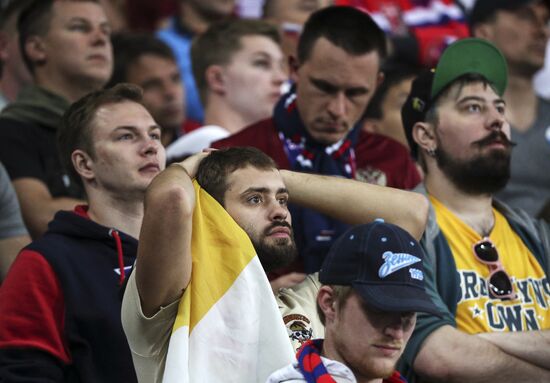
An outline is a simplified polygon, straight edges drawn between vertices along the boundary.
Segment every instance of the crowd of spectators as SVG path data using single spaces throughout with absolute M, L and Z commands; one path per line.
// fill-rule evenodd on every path
M 550 103 L 543 73 L 550 35 L 550 0 L 155 0 L 0 0 L 0 382 L 197 382 L 201 381 L 296 382 L 550 381 L 550 173 L 545 172 L 550 156 Z M 207 363 L 211 358 L 220 361 L 216 368 Z

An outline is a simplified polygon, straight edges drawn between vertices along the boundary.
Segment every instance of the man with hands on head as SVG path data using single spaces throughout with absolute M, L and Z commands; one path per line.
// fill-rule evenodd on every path
M 287 205 L 289 201 L 307 207 L 352 224 L 368 222 L 380 217 L 404 228 L 417 238 L 422 235 L 426 214 L 426 200 L 418 194 L 342 178 L 278 170 L 272 159 L 256 149 L 237 147 L 195 155 L 178 164 L 171 165 L 155 179 L 148 189 L 145 201 L 145 211 L 135 272 L 130 277 L 123 303 L 123 323 L 133 354 L 138 376 L 143 373 L 158 381 L 162 378 L 171 330 L 176 316 L 178 303 L 192 277 L 192 256 L 191 251 L 192 217 L 195 206 L 195 191 L 191 180 L 195 177 L 199 185 L 213 197 L 248 235 L 265 271 L 286 265 L 294 260 L 295 248 L 291 226 L 292 221 Z M 295 349 L 312 337 L 322 337 L 324 332 L 315 308 L 315 298 L 319 285 L 317 274 L 312 274 L 296 287 L 276 291 L 277 302 Z

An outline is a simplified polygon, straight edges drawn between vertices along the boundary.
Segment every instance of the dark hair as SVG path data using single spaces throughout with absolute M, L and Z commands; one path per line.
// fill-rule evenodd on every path
M 111 36 L 111 40 L 114 56 L 114 64 L 113 73 L 109 82 L 105 87 L 108 88 L 123 82 L 128 82 L 127 78 L 129 69 L 142 55 L 152 55 L 176 62 L 176 59 L 170 47 L 160 39 L 151 34 L 143 33 L 118 33 Z
M 362 118 L 370 118 L 379 119 L 383 118 L 382 106 L 386 98 L 386 96 L 389 90 L 406 79 L 415 78 L 420 73 L 421 69 L 415 65 L 399 61 L 388 60 L 384 65 L 381 70 L 384 74 L 384 81 L 376 89 L 375 93 L 370 101 Z
M 305 24 L 298 43 L 297 54 L 299 63 L 302 64 L 308 60 L 315 42 L 322 36 L 351 55 L 362 55 L 376 50 L 382 61 L 386 56 L 386 38 L 384 33 L 367 13 L 361 11 L 349 6 L 331 6 L 319 10 L 313 13 Z
M 58 148 L 62 163 L 65 168 L 73 180 L 78 184 L 82 186 L 82 182 L 80 177 L 73 166 L 71 157 L 73 152 L 78 149 L 83 150 L 91 156 L 95 156 L 92 137 L 92 123 L 96 115 L 97 110 L 101 107 L 108 104 L 116 104 L 126 101 L 130 101 L 142 104 L 142 91 L 139 86 L 131 84 L 119 84 L 112 88 L 99 90 L 88 94 L 71 105 L 64 115 L 57 133 L 57 140 Z
M 15 17 L 19 17 L 19 15 L 22 11 L 24 9 L 29 5 L 32 0 L 11 0 L 4 5 L 0 11 L 0 29 L 3 29 L 11 18 L 15 16 Z
M 277 44 L 280 44 L 280 37 L 276 27 L 262 20 L 240 19 L 233 19 L 229 20 L 212 23 L 207 31 L 195 38 L 191 47 L 191 61 L 194 79 L 201 98 L 202 103 L 206 105 L 206 97 L 208 86 L 205 74 L 208 67 L 215 65 L 225 65 L 230 62 L 234 54 L 242 48 L 241 38 L 245 36 L 261 36 L 269 38 Z
M 25 47 L 27 40 L 33 36 L 41 36 L 46 35 L 49 30 L 52 16 L 52 9 L 55 2 L 88 2 L 99 3 L 99 0 L 31 0 L 28 5 L 19 15 L 17 26 L 19 35 L 19 44 L 22 57 L 31 74 L 34 74 L 34 65 L 32 61 L 28 56 Z M 72 54 L 69 52 L 61 52 L 58 54 Z
M 277 169 L 277 166 L 273 159 L 258 149 L 251 147 L 232 147 L 214 151 L 202 160 L 197 171 L 196 179 L 200 186 L 204 189 L 223 206 L 224 204 L 224 196 L 227 189 L 227 177 L 235 171 L 249 166 L 261 170 L 268 170 Z

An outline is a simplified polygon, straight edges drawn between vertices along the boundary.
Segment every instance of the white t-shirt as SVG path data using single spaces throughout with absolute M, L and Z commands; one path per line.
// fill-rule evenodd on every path
M 228 131 L 220 126 L 212 125 L 207 125 L 187 133 L 176 140 L 166 148 L 166 155 L 168 161 L 201 152 L 204 148 L 209 148 L 212 142 L 228 137 L 230 135 Z
M 170 338 L 178 310 L 179 299 L 165 307 L 148 319 L 143 313 L 135 279 L 135 268 L 128 280 L 122 305 L 122 324 L 127 337 L 137 375 L 140 382 L 162 382 Z M 276 295 L 276 299 L 294 349 L 298 348 L 304 342 L 310 339 L 324 337 L 324 327 L 321 323 L 316 310 L 316 298 L 320 285 L 317 273 L 307 276 L 303 282 L 292 288 L 280 289 Z

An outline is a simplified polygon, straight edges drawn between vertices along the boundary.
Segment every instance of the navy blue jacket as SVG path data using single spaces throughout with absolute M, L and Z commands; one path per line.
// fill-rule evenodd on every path
M 137 382 L 128 345 L 122 328 L 120 316 L 121 302 L 119 291 L 122 281 L 120 268 L 128 270 L 134 264 L 138 241 L 127 235 L 97 224 L 88 218 L 84 208 L 78 207 L 74 212 L 58 211 L 45 236 L 21 250 L 0 291 L 0 382 Z

